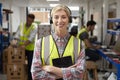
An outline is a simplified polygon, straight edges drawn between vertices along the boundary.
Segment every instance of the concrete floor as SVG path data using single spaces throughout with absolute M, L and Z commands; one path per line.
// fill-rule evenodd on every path
M 7 80 L 7 79 L 6 75 L 2 74 L 0 74 L 0 80 Z

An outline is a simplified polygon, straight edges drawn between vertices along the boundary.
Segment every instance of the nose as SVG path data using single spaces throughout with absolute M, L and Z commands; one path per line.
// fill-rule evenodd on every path
M 62 22 L 62 18 L 60 18 L 59 17 L 58 22 Z

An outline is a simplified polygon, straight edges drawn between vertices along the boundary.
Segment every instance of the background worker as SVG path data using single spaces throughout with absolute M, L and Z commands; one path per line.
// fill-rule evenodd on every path
M 96 61 L 100 59 L 100 57 L 98 53 L 97 55 L 96 49 L 98 49 L 102 46 L 98 45 L 93 45 L 93 42 L 92 44 L 89 38 L 89 32 L 93 31 L 95 27 L 96 23 L 95 21 L 91 20 L 92 21 L 88 21 L 86 27 L 83 28 L 78 32 L 77 37 L 78 38 L 82 40 L 85 44 L 86 47 L 85 52 L 87 53 L 85 53 L 87 57 L 86 61 L 87 60 Z
M 36 42 L 35 47 L 33 60 L 32 65 L 32 69 L 31 69 L 33 80 L 68 80 L 82 80 L 83 73 L 85 64 L 85 61 L 84 56 L 85 58 L 84 52 L 80 52 L 80 44 L 80 40 L 75 37 L 70 35 L 68 31 L 68 26 L 70 22 L 71 24 L 71 12 L 69 8 L 67 6 L 63 5 L 59 5 L 55 7 L 54 7 L 51 12 L 50 14 L 51 16 L 51 23 L 54 28 L 54 33 L 51 34 L 51 35 L 41 38 Z M 84 51 L 84 47 L 83 49 L 81 51 Z
M 97 53 L 96 49 L 99 49 L 100 47 L 100 45 L 93 45 L 90 40 L 89 37 L 89 32 L 94 30 L 96 23 L 96 22 L 92 20 L 87 22 L 87 26 L 83 28 L 78 32 L 77 37 L 78 38 L 83 41 L 86 47 L 85 50 L 86 60 L 89 61 L 94 61 L 95 62 L 99 60 L 100 59 L 100 55 Z M 92 79 L 94 77 L 93 72 L 93 70 L 89 70 L 90 76 Z
M 27 16 L 26 23 L 21 23 L 18 28 L 13 40 L 11 44 L 14 45 L 16 45 L 18 43 L 21 48 L 25 48 L 25 54 L 27 58 L 28 64 L 28 80 L 32 80 L 31 71 L 30 73 L 31 67 L 31 65 L 33 56 L 34 44 L 37 31 L 37 28 L 35 24 L 33 23 L 35 18 L 34 14 L 28 14 Z

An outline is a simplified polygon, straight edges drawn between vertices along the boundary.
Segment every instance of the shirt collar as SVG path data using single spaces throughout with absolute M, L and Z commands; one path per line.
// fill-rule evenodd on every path
M 56 41 L 62 37 L 57 36 L 59 35 L 56 34 L 54 33 L 52 34 L 55 41 Z M 68 32 L 67 35 L 61 38 L 63 38 L 65 41 L 69 39 L 70 35 Z

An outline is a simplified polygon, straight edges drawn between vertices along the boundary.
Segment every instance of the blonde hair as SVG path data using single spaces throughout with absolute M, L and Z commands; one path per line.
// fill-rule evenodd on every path
M 60 10 L 64 10 L 67 14 L 69 18 L 71 16 L 71 12 L 69 8 L 66 6 L 61 4 L 59 5 L 58 5 L 51 10 L 50 16 L 52 17 L 55 12 Z

